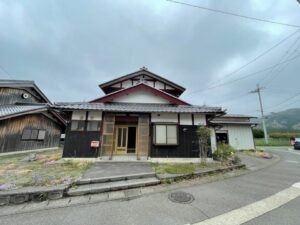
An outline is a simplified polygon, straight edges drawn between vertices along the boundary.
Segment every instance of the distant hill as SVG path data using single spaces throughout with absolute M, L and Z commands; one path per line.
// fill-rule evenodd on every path
M 269 131 L 300 131 L 300 108 L 297 108 L 293 109 L 289 109 L 284 111 L 273 113 L 270 114 L 265 117 L 267 117 L 266 121 L 266 125 Z

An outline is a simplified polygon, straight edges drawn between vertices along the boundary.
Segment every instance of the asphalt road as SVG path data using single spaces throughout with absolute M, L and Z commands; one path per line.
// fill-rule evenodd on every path
M 300 182 L 300 154 L 283 151 L 273 151 L 282 158 L 279 162 L 269 167 L 240 176 L 215 182 L 187 187 L 180 190 L 190 193 L 195 197 L 195 201 L 189 204 L 180 204 L 171 202 L 168 198 L 169 192 L 158 193 L 127 201 L 115 201 L 92 204 L 72 206 L 64 208 L 51 209 L 47 210 L 0 217 L 0 224 L 27 225 L 35 224 L 44 225 L 52 225 L 56 224 L 63 225 L 106 225 L 110 224 L 115 225 L 127 224 L 150 225 L 177 225 L 191 224 L 217 216 L 273 195 L 282 190 L 288 188 L 295 183 Z M 265 225 L 267 224 L 294 225 L 300 224 L 299 216 L 300 208 L 300 198 L 291 201 L 279 208 L 269 212 L 246 223 L 246 224 Z

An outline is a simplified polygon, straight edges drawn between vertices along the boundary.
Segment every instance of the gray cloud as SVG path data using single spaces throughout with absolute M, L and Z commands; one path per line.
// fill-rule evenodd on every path
M 300 58 L 290 63 L 276 76 L 264 79 L 264 73 L 214 89 L 203 91 L 212 84 L 231 80 L 277 63 L 296 39 L 297 35 L 264 57 L 238 73 L 226 79 L 226 75 L 272 46 L 296 30 L 292 28 L 221 15 L 175 4 L 161 0 L 145 1 L 136 0 L 94 1 L 80 1 L 72 2 L 64 0 L 42 1 L 35 0 L 18 2 L 8 1 L 0 1 L 0 63 L 11 75 L 14 79 L 34 79 L 52 101 L 77 101 L 94 99 L 102 94 L 97 84 L 134 71 L 142 66 L 188 88 L 182 98 L 194 104 L 220 105 L 235 113 L 248 113 L 257 115 L 258 103 L 256 95 L 245 95 L 260 81 L 266 86 L 263 94 L 265 107 L 270 111 L 300 106 L 300 100 L 292 105 L 284 104 L 279 107 L 271 107 L 297 92 L 299 84 Z M 257 17 L 292 23 L 300 22 L 300 6 L 296 0 L 282 1 L 255 1 L 215 1 L 184 0 L 188 2 L 226 10 Z M 0 71 L 1 78 L 9 78 L 5 74 Z M 300 54 L 299 49 L 293 55 Z M 193 94 L 190 93 L 201 90 Z

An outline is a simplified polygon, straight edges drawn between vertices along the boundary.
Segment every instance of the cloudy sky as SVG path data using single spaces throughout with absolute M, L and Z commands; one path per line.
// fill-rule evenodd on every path
M 287 108 L 300 107 L 299 83 L 300 79 L 300 58 L 295 58 L 300 52 L 300 32 L 296 32 L 298 28 L 267 23 L 219 14 L 162 0 L 78 0 L 74 1 L 60 0 L 41 1 L 37 0 L 16 1 L 8 0 L 0 0 L 0 71 L 0 79 L 23 79 L 34 80 L 44 92 L 53 102 L 62 101 L 87 101 L 103 95 L 97 84 L 133 72 L 145 65 L 149 70 L 188 88 L 181 98 L 193 104 L 217 106 L 222 106 L 232 113 L 243 113 L 258 115 L 258 96 L 253 94 L 247 94 L 259 83 L 264 86 L 263 95 L 264 104 L 267 112 L 280 111 Z M 295 0 L 219 0 L 179 0 L 188 3 L 223 10 L 254 17 L 286 23 L 300 25 L 300 4 Z M 230 74 L 293 33 L 291 37 L 265 55 L 236 73 Z M 256 72 L 293 58 L 293 60 L 261 73 Z

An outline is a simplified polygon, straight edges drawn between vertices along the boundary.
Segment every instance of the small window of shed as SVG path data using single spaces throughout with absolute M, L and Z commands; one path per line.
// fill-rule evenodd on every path
M 38 136 L 38 130 L 37 129 L 33 129 L 32 131 L 31 129 L 31 134 L 30 139 L 32 140 L 36 140 Z
M 31 129 L 24 129 L 22 135 L 21 139 L 24 140 L 30 140 L 31 134 Z
M 46 131 L 47 130 L 39 130 L 38 135 L 38 140 L 44 140 L 45 139 Z

